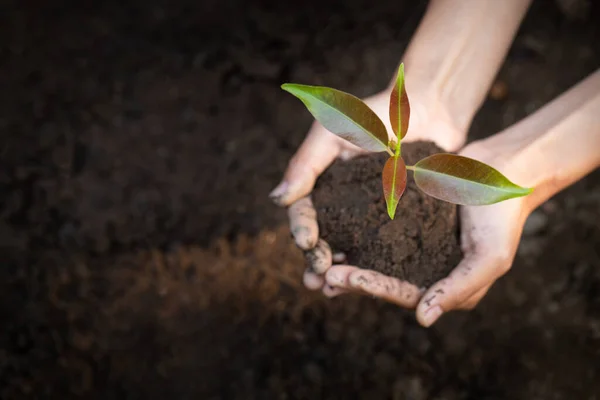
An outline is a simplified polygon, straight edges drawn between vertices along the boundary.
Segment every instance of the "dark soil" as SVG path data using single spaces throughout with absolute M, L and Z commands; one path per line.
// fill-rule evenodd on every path
M 338 161 L 320 177 L 313 192 L 313 201 L 317 212 L 321 237 L 329 243 L 333 251 L 345 253 L 349 264 L 377 271 L 409 282 L 421 287 L 426 287 L 447 276 L 460 260 L 459 230 L 456 206 L 427 196 L 418 189 L 413 179 L 409 177 L 406 189 L 399 203 L 394 221 L 389 219 L 382 190 L 381 173 L 384 164 L 389 156 L 385 153 L 377 153 L 346 161 Z M 443 151 L 432 143 L 409 143 L 403 146 L 403 157 L 407 165 L 413 165 L 421 159 Z
M 513 269 L 495 285 L 475 311 L 445 315 L 433 329 L 420 329 L 411 313 L 372 299 L 348 295 L 330 301 L 302 287 L 303 257 L 290 240 L 285 211 L 272 205 L 268 197 L 313 119 L 278 87 L 288 81 L 337 87 L 364 97 L 385 87 L 424 9 L 425 2 L 354 0 L 330 2 L 321 0 L 288 1 L 146 0 L 65 1 L 9 0 L 0 4 L 0 399 L 210 399 L 317 399 L 514 400 L 599 399 L 600 377 L 600 174 L 592 174 L 534 212 L 527 224 Z M 498 77 L 508 88 L 505 98 L 487 101 L 472 126 L 471 139 L 492 134 L 529 114 L 600 66 L 598 2 L 591 2 L 595 14 L 583 20 L 567 18 L 551 1 L 533 1 L 533 6 Z

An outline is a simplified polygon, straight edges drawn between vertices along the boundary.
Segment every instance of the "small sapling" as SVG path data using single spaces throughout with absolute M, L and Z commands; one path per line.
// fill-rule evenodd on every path
M 528 195 L 533 190 L 521 187 L 513 183 L 497 170 L 486 164 L 473 159 L 453 154 L 441 153 L 424 158 L 412 166 L 406 166 L 401 154 L 401 143 L 408 130 L 410 114 L 410 106 L 405 86 L 404 65 L 400 64 L 396 83 L 390 97 L 389 116 L 394 135 L 390 138 L 382 121 L 367 105 L 355 96 L 332 88 L 285 83 L 282 88 L 300 99 L 311 113 L 326 129 L 340 137 L 370 152 L 387 152 L 390 156 L 383 167 L 382 174 L 383 190 L 389 217 L 393 219 L 399 201 L 406 187 L 407 179 L 407 170 L 412 170 L 416 184 L 426 194 L 441 200 L 460 205 L 488 205 L 514 198 Z

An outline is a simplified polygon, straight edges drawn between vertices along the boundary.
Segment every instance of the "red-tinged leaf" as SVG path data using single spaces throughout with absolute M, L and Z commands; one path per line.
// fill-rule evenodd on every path
M 436 154 L 421 160 L 413 167 L 415 181 L 419 188 L 432 197 L 449 202 L 462 205 L 485 205 L 492 204 L 513 198 L 527 195 L 532 192 L 532 189 L 521 187 L 513 183 L 497 170 L 479 161 L 465 157 L 451 154 Z
M 327 129 L 333 133 L 366 150 L 375 152 L 388 151 L 388 133 L 383 123 L 379 118 L 366 104 L 356 97 L 347 93 L 332 88 L 293 84 L 283 84 L 282 88 L 300 99 L 315 118 Z
M 385 164 L 382 173 L 383 190 L 387 206 L 388 215 L 389 215 L 391 219 L 394 219 L 395 212 L 399 201 L 406 188 L 407 176 L 406 166 L 404 160 L 399 156 L 393 156 L 388 159 Z
M 393 131 L 399 139 L 404 138 L 408 129 L 410 114 L 410 106 L 405 86 L 404 71 L 404 64 L 401 64 L 399 68 L 397 79 L 390 97 L 390 105 L 389 112 L 391 125 Z

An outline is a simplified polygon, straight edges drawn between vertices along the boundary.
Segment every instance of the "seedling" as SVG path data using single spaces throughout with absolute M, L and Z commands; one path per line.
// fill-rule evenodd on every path
M 525 196 L 533 191 L 529 188 L 523 188 L 513 183 L 497 170 L 486 164 L 473 159 L 453 154 L 441 153 L 424 158 L 412 166 L 407 166 L 401 155 L 401 141 L 406 135 L 409 126 L 410 106 L 405 86 L 404 65 L 401 63 L 395 85 L 390 97 L 389 110 L 390 121 L 395 138 L 391 139 L 381 119 L 363 102 L 355 96 L 332 88 L 285 83 L 282 88 L 300 99 L 315 118 L 327 129 L 338 136 L 370 152 L 387 152 L 390 156 L 383 167 L 382 176 L 383 191 L 389 217 L 393 219 L 399 201 L 406 187 L 407 179 L 407 170 L 412 170 L 416 184 L 423 192 L 437 199 L 461 205 L 487 205 L 518 197 Z

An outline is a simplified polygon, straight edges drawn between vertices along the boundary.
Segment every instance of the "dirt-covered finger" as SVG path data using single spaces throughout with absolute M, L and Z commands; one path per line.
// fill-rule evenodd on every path
M 367 270 L 359 270 L 351 273 L 348 278 L 350 287 L 360 290 L 365 293 L 379 298 L 405 308 L 415 308 L 422 294 L 421 290 L 413 284 L 391 277 L 387 276 L 375 271 Z
M 352 272 L 360 270 L 358 267 L 347 265 L 335 265 L 328 269 L 325 275 L 326 284 L 331 286 L 340 288 L 348 290 L 352 288 L 349 282 L 349 277 Z
M 317 244 L 319 232 L 316 211 L 310 198 L 311 197 L 304 197 L 291 205 L 288 210 L 288 215 L 290 223 L 290 230 L 296 244 L 301 250 L 308 250 L 313 248 Z
M 327 242 L 322 239 L 319 239 L 315 247 L 310 250 L 305 251 L 305 256 L 307 267 L 317 274 L 322 276 L 332 265 L 332 254 L 331 249 Z
M 491 252 L 475 252 L 467 255 L 451 273 L 448 277 L 436 283 L 427 290 L 418 306 L 416 315 L 419 322 L 426 327 L 431 326 L 444 313 L 458 308 L 483 289 L 489 286 L 503 273 L 507 270 L 506 264 L 511 265 L 505 258 L 496 256 Z

